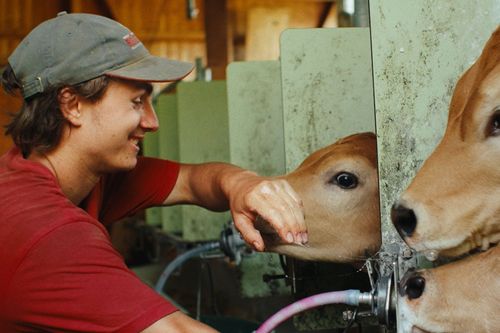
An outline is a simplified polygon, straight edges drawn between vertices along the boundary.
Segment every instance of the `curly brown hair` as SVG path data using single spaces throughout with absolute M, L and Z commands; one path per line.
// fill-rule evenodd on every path
M 57 146 L 61 138 L 63 127 L 66 121 L 60 109 L 59 100 L 59 93 L 64 86 L 60 87 L 55 87 L 43 93 L 37 94 L 29 98 L 24 100 L 20 111 L 13 115 L 11 122 L 5 126 L 6 129 L 5 134 L 11 136 L 16 146 L 19 147 L 25 157 L 29 156 L 33 150 L 42 153 L 48 152 Z M 69 87 L 76 94 L 91 102 L 97 102 L 104 94 L 108 86 L 110 79 L 104 75 Z M 8 94 L 15 95 L 22 92 L 22 86 L 20 82 L 16 77 L 10 65 L 7 65 L 4 69 L 2 74 L 1 81 L 3 88 Z

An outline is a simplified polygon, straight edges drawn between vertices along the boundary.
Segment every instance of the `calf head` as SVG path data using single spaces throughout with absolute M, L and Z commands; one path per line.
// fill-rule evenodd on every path
M 500 295 L 498 291 L 500 287 L 500 248 L 496 247 L 482 253 L 470 256 L 466 259 L 432 269 L 409 273 L 401 280 L 399 292 L 401 296 L 399 304 L 399 311 L 404 323 L 403 332 L 443 332 L 452 333 L 465 332 L 488 333 L 500 332 Z
M 299 259 L 310 260 L 342 262 L 353 262 L 365 258 L 367 254 L 373 254 L 379 249 L 381 240 L 376 152 L 376 136 L 372 133 L 361 133 L 344 138 L 331 145 L 312 153 L 296 170 L 282 177 L 287 180 L 301 198 L 303 202 L 309 242 L 304 246 L 293 244 L 283 244 L 275 235 L 263 233 L 267 250 L 292 256 Z
M 447 128 L 443 139 L 425 163 L 399 201 L 393 206 L 392 219 L 400 234 L 410 246 L 419 251 L 432 250 L 445 256 L 457 256 L 477 248 L 487 249 L 491 243 L 496 244 L 500 239 L 500 151 L 500 28 L 498 28 L 487 42 L 479 59 L 463 75 L 457 83 L 450 105 Z

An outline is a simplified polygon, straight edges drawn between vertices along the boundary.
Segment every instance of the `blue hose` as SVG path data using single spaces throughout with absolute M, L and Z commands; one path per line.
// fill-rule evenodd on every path
M 219 248 L 220 246 L 219 242 L 211 242 L 196 247 L 192 249 L 187 251 L 181 255 L 177 257 L 169 264 L 167 266 L 160 276 L 155 286 L 155 290 L 160 293 L 162 292 L 165 284 L 171 274 L 186 261 L 193 257 L 197 257 L 201 254 L 205 252 Z

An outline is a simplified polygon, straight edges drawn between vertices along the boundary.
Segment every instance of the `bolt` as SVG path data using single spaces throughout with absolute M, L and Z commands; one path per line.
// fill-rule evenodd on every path
M 410 259 L 413 255 L 412 251 L 410 250 L 412 249 L 406 248 L 405 248 L 402 253 L 402 257 L 405 259 Z
M 350 310 L 345 310 L 347 311 L 343 311 L 342 316 L 343 320 L 347 322 L 353 319 L 354 315 L 354 312 Z

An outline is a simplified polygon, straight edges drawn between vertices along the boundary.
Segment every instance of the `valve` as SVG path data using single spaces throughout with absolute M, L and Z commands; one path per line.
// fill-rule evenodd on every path
M 220 246 L 220 250 L 228 257 L 238 265 L 241 261 L 242 253 L 246 252 L 248 248 L 247 248 L 246 244 L 232 222 L 225 228 L 221 232 L 219 242 Z

